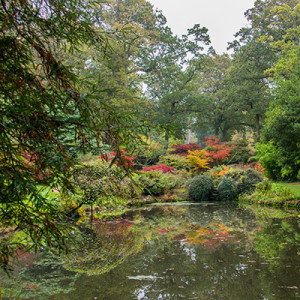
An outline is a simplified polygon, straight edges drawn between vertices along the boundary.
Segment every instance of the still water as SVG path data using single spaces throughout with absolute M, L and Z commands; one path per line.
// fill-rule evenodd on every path
M 1 273 L 0 282 L 3 299 L 103 299 L 107 300 L 146 299 L 300 299 L 300 246 L 300 222 L 299 213 L 271 209 L 247 207 L 241 208 L 233 203 L 216 203 L 153 205 L 130 211 L 117 220 L 102 222 L 95 220 L 93 225 L 79 225 L 79 229 L 71 233 L 70 242 L 70 253 L 66 256 L 58 256 L 51 252 L 45 253 L 24 255 L 12 278 L 8 278 Z

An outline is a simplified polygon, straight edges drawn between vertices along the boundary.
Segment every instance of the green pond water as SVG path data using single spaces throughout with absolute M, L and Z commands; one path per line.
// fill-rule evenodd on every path
M 52 252 L 21 255 L 20 262 L 10 279 L 4 274 L 0 275 L 0 284 L 3 299 L 174 299 L 300 299 L 300 248 L 300 222 L 299 213 L 271 209 L 241 208 L 234 203 L 214 203 L 157 205 L 153 205 L 130 211 L 117 220 L 102 222 L 95 220 L 92 226 L 82 224 L 70 234 L 70 254 L 59 256 Z

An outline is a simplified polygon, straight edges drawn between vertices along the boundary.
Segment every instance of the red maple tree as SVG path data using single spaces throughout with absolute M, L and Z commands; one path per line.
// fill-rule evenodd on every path
M 206 146 L 205 150 L 207 151 L 207 155 L 211 158 L 213 165 L 217 165 L 221 164 L 224 160 L 229 158 L 230 157 L 230 153 L 232 149 L 226 142 L 220 142 L 220 138 L 216 136 L 209 136 L 211 137 L 206 137 L 204 142 L 203 142 Z

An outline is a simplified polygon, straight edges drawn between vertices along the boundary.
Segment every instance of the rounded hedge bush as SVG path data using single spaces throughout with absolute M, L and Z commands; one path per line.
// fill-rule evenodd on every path
M 211 177 L 206 175 L 198 175 L 193 178 L 188 185 L 189 198 L 192 200 L 197 201 L 205 201 L 212 200 L 213 191 L 214 189 L 214 185 L 213 181 Z
M 251 194 L 255 190 L 256 186 L 256 184 L 263 181 L 263 179 L 261 175 L 256 171 L 250 168 L 248 169 L 247 169 L 241 178 L 241 180 L 238 185 L 238 192 L 241 193 Z
M 256 184 L 263 181 L 263 179 L 261 175 L 255 170 L 250 168 L 246 170 L 236 168 L 238 169 L 234 169 L 224 175 L 226 177 L 232 180 L 237 186 L 237 193 L 240 194 L 244 193 L 248 194 L 251 194 L 255 189 Z
M 220 200 L 234 200 L 237 196 L 237 187 L 235 183 L 231 180 L 230 179 L 225 177 L 219 184 L 217 188 L 219 194 Z

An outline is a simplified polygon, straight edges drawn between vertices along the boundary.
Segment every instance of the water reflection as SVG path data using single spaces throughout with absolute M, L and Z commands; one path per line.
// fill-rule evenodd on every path
M 80 227 L 78 232 L 73 234 L 70 255 L 58 259 L 49 253 L 44 255 L 32 265 L 22 269 L 19 274 L 12 280 L 3 277 L 0 284 L 6 287 L 5 293 L 11 295 L 15 292 L 20 294 L 22 299 L 163 299 L 295 299 L 299 296 L 299 248 L 300 240 L 299 217 L 281 213 L 281 217 L 254 212 L 250 209 L 241 208 L 229 203 L 196 205 L 162 205 L 133 210 L 117 221 L 103 222 L 95 221 L 93 228 Z
M 128 256 L 132 256 L 142 250 L 144 238 L 141 235 L 131 230 L 134 224 L 127 218 L 126 218 L 115 221 L 107 222 L 100 222 L 95 220 L 93 224 L 93 229 L 81 227 L 79 232 L 75 233 L 73 238 L 70 242 L 70 250 L 67 256 L 63 257 L 64 264 L 63 264 L 66 269 L 80 273 L 84 273 L 88 275 L 97 275 L 106 273 L 125 261 Z

